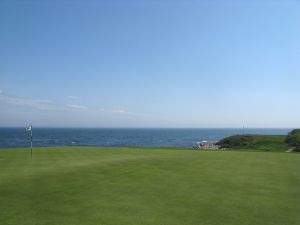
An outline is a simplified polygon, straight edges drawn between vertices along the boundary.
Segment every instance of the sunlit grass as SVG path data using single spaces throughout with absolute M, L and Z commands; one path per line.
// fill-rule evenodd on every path
M 37 225 L 88 225 L 92 224 L 113 225 L 174 225 L 178 224 L 187 225 L 285 225 L 300 224 L 300 154 L 285 153 L 212 151 L 204 151 L 130 148 L 59 147 L 55 148 L 35 148 L 32 160 L 28 149 L 0 149 L 0 224 Z

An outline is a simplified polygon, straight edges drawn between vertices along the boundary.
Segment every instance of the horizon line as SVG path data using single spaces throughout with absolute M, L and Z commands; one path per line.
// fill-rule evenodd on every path
M 295 127 L 99 127 L 85 126 L 87 127 L 81 126 L 77 126 L 79 127 L 73 126 L 31 126 L 34 128 L 48 128 L 67 129 L 242 129 L 240 130 L 247 129 L 298 129 Z M 7 128 L 25 128 L 26 126 L 27 125 L 23 126 L 0 126 L 0 129 Z

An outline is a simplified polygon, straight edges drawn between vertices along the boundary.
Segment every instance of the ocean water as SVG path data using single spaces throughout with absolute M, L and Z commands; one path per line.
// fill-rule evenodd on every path
M 171 146 L 180 147 L 191 147 L 194 142 L 204 140 L 217 141 L 228 136 L 238 134 L 256 134 L 279 135 L 285 135 L 292 129 L 245 129 L 243 132 L 243 129 L 119 129 L 85 128 L 33 128 L 33 145 L 36 146 L 116 146 L 128 146 L 163 147 Z M 29 132 L 25 132 L 25 128 L 0 128 L 0 147 L 26 147 L 30 146 L 30 137 Z

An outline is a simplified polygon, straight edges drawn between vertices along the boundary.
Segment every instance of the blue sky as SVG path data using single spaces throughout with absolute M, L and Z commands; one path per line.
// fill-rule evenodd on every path
M 0 0 L 0 126 L 23 126 L 30 124 L 37 126 L 66 127 L 240 127 L 300 127 L 300 1 L 294 0 L 209 1 L 129 0 L 95 1 L 72 0 L 49 1 L 27 0 Z

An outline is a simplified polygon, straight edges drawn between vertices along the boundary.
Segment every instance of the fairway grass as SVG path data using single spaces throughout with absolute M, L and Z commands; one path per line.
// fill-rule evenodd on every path
M 126 148 L 66 147 L 56 148 L 35 148 L 32 160 L 28 149 L 0 149 L 0 225 L 7 225 L 117 225 L 296 225 L 300 225 L 300 154 L 290 153 L 223 151 L 205 151 L 158 149 Z

